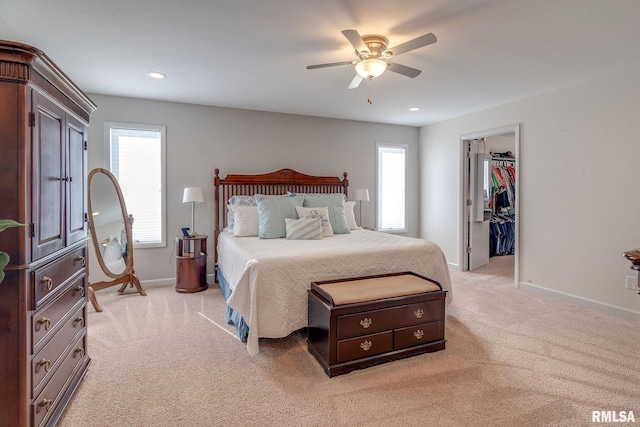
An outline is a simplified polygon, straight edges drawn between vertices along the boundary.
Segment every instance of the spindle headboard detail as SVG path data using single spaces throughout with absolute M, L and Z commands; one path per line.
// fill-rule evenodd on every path
M 223 180 L 219 176 L 219 169 L 216 168 L 214 181 L 215 211 L 214 259 L 217 264 L 217 245 L 219 233 L 227 226 L 227 201 L 235 195 L 242 195 L 251 196 L 256 194 L 273 195 L 284 195 L 288 192 L 297 193 L 342 193 L 348 197 L 348 185 L 347 172 L 342 173 L 344 178 L 306 175 L 291 169 L 282 169 L 272 173 L 252 175 L 240 174 L 229 174 Z

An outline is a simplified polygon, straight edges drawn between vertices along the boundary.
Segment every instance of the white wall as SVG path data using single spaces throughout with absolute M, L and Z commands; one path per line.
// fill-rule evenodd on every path
M 640 155 L 640 148 L 635 131 L 640 103 L 639 69 L 629 70 L 475 113 L 420 129 L 421 237 L 435 241 L 442 247 L 449 262 L 459 265 L 460 225 L 460 176 L 461 135 L 520 123 L 519 179 L 520 185 L 520 286 L 549 291 L 588 305 L 598 304 L 603 308 L 634 316 L 640 315 L 640 296 L 625 288 L 625 275 L 636 275 L 629 267 L 630 263 L 622 257 L 623 251 L 640 246 L 640 202 L 635 185 Z
M 221 178 L 230 173 L 268 173 L 284 168 L 291 168 L 306 174 L 342 177 L 343 172 L 347 171 L 350 184 L 350 199 L 357 188 L 369 188 L 372 201 L 363 203 L 363 214 L 366 226 L 375 227 L 376 141 L 408 144 L 408 236 L 418 236 L 418 128 L 243 110 L 87 94 L 99 107 L 92 116 L 89 134 L 89 169 L 105 166 L 103 133 L 105 121 L 167 125 L 167 205 L 168 248 L 136 250 L 134 258 L 136 272 L 142 281 L 161 280 L 175 277 L 174 237 L 180 234 L 180 228 L 190 224 L 191 205 L 182 203 L 183 187 L 202 186 L 205 198 L 205 204 L 196 204 L 195 226 L 196 232 L 210 236 L 209 245 L 213 245 L 213 189 L 214 169 L 219 168 Z M 213 251 L 211 246 L 208 273 L 213 274 Z

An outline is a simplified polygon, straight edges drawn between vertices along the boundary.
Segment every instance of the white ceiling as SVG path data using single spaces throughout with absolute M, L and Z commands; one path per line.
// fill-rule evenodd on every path
M 0 36 L 35 46 L 48 54 L 78 86 L 88 93 L 112 95 L 415 126 L 421 126 L 526 97 L 618 69 L 640 66 L 640 0 L 181 0 L 0 0 L 0 15 L 7 25 L 0 25 Z M 437 43 L 394 58 L 394 62 L 423 70 L 415 80 L 389 71 L 371 82 L 372 105 L 367 104 L 368 82 L 353 90 L 346 89 L 356 72 L 349 66 L 307 70 L 307 65 L 356 59 L 353 48 L 340 31 L 355 28 L 361 35 L 380 34 L 387 37 L 391 47 L 432 31 L 438 38 Z M 168 78 L 159 82 L 145 76 L 152 69 L 168 74 Z M 412 106 L 422 107 L 417 113 L 407 111 Z

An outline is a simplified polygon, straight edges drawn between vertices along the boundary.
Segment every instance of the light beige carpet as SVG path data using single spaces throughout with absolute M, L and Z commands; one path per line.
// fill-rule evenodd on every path
M 613 315 L 569 304 L 513 288 L 512 257 L 500 257 L 473 273 L 451 272 L 455 297 L 446 314 L 447 349 L 329 378 L 308 352 L 303 332 L 278 340 L 261 340 L 259 354 L 251 358 L 225 321 L 225 303 L 217 286 L 196 294 L 177 294 L 172 287 L 150 287 L 146 298 L 135 294 L 117 297 L 114 289 L 97 293 L 105 312 L 96 314 L 90 307 L 88 352 L 94 361 L 58 425 L 69 427 L 100 426 L 532 426 L 590 426 L 594 410 L 633 411 L 640 425 L 640 323 Z

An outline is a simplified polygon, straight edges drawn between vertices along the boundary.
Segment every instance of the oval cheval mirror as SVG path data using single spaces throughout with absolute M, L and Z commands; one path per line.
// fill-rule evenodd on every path
M 133 216 L 127 213 L 126 205 L 117 178 L 109 171 L 102 168 L 92 169 L 88 176 L 88 203 L 90 232 L 96 259 L 107 279 L 91 283 L 91 275 L 88 290 L 88 297 L 97 313 L 103 311 L 96 299 L 95 291 L 117 285 L 121 285 L 117 293 L 122 294 L 128 285 L 135 288 L 140 295 L 147 296 L 138 278 L 135 274 L 133 264 L 133 245 L 132 230 Z

